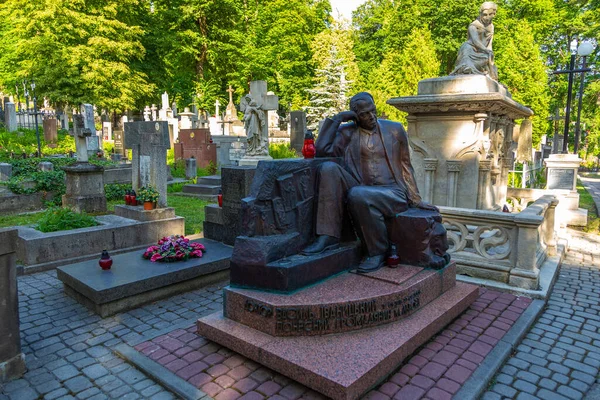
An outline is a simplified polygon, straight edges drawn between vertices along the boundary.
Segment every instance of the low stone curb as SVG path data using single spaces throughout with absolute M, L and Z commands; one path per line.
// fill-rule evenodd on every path
M 545 301 L 539 300 L 534 300 L 518 319 L 509 331 L 505 334 L 470 377 L 455 394 L 452 398 L 463 400 L 477 400 L 486 389 L 493 378 L 523 339 L 529 330 L 543 311 L 545 305 Z
M 118 355 L 134 365 L 152 378 L 161 385 L 179 396 L 185 400 L 189 400 L 212 399 L 207 394 L 192 385 L 183 379 L 171 372 L 163 366 L 153 361 L 128 345 L 124 344 L 120 344 L 113 349 Z

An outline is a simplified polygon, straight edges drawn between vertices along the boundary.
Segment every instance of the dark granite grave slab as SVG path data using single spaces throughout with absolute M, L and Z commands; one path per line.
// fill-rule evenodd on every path
M 238 260 L 232 258 L 230 280 L 232 286 L 245 288 L 262 289 L 278 292 L 292 292 L 357 266 L 360 260 L 360 255 L 358 242 L 344 245 L 337 249 L 328 251 L 317 255 L 306 256 L 298 254 L 273 261 L 269 260 L 267 264 L 244 262 L 243 253 L 238 255 Z M 286 256 L 282 253 L 281 257 Z
M 221 243 L 205 239 L 193 241 L 203 243 L 208 250 L 203 257 L 175 263 L 153 263 L 142 258 L 143 251 L 135 251 L 113 256 L 113 267 L 109 271 L 100 270 L 97 259 L 57 268 L 58 279 L 63 282 L 66 293 L 104 317 L 153 301 L 178 293 L 194 289 L 227 277 L 232 248 Z

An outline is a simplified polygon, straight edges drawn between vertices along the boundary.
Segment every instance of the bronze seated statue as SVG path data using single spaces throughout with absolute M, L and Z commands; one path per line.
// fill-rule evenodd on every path
M 365 257 L 358 267 L 358 272 L 367 273 L 383 267 L 391 241 L 399 248 L 402 262 L 429 267 L 440 268 L 448 263 L 446 234 L 438 208 L 421 200 L 418 190 L 410 158 L 408 138 L 402 124 L 377 118 L 376 107 L 370 93 L 362 92 L 351 98 L 350 105 L 351 110 L 342 112 L 331 118 L 325 118 L 316 143 L 317 157 L 342 157 L 343 163 L 326 162 L 320 165 L 317 176 L 316 201 L 316 241 L 301 252 L 306 255 L 314 255 L 337 247 L 340 242 L 345 211 L 349 213 L 353 227 L 363 246 Z
M 358 265 L 358 272 L 365 273 L 376 271 L 384 265 L 392 244 L 397 248 L 400 263 L 439 269 L 450 263 L 445 229 L 438 209 L 422 200 L 418 191 L 410 158 L 407 134 L 400 123 L 377 118 L 375 105 L 370 94 L 363 92 L 354 96 L 350 103 L 351 111 L 344 111 L 324 121 L 316 143 L 317 157 L 313 159 L 293 159 L 259 162 L 248 196 L 241 201 L 240 218 L 240 235 L 236 237 L 231 262 L 231 282 L 233 286 L 288 292 L 302 288 Z

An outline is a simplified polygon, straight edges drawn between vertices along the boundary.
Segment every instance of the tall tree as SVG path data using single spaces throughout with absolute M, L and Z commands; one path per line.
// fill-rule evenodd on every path
M 59 105 L 75 105 L 85 102 L 92 103 L 102 108 L 119 111 L 135 107 L 137 99 L 148 95 L 153 89 L 145 74 L 134 67 L 136 62 L 143 58 L 145 50 L 141 43 L 142 31 L 139 26 L 129 25 L 119 20 L 117 0 L 99 0 L 92 2 L 81 0 L 36 0 L 27 2 L 8 0 L 0 5 L 0 23 L 3 27 L 3 38 L 0 42 L 0 85 L 10 92 L 16 83 L 23 79 L 35 79 L 38 94 Z M 129 5 L 144 7 L 145 1 L 128 0 Z
M 424 79 L 437 76 L 440 66 L 433 44 L 431 34 L 427 28 L 416 29 L 410 34 L 405 47 L 400 50 L 391 50 L 387 52 L 380 66 L 373 71 L 364 86 L 372 92 L 379 114 L 385 112 L 390 119 L 405 121 L 405 114 L 393 107 L 386 104 L 387 100 L 394 97 L 417 95 L 418 82 Z
M 317 70 L 315 78 L 315 87 L 306 91 L 310 94 L 309 104 L 306 108 L 308 126 L 312 129 L 317 129 L 318 123 L 326 117 L 330 117 L 348 108 L 348 99 L 347 95 L 349 83 L 346 78 L 345 67 L 344 61 L 336 47 L 333 44 L 330 49 L 330 53 L 325 68 Z

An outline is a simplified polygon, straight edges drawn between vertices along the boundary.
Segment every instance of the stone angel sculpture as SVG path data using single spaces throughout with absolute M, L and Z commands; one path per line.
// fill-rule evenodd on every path
M 244 114 L 243 120 L 248 144 L 246 151 L 246 154 L 250 156 L 268 156 L 268 132 L 266 128 L 266 113 L 253 97 L 249 93 L 242 98 L 240 105 L 240 109 Z

